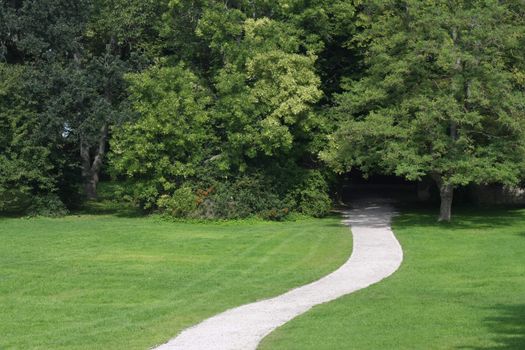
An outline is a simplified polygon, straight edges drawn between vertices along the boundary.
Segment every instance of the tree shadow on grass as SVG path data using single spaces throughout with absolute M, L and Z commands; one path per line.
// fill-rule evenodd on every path
M 359 227 L 383 228 L 390 225 L 391 219 L 392 207 L 387 207 L 381 204 L 368 203 L 368 204 L 359 206 L 354 208 L 349 207 L 340 207 L 335 209 L 328 217 L 339 219 L 341 219 L 340 223 L 327 225 L 333 227 L 337 226 L 340 227 L 344 226 Z
M 498 316 L 490 317 L 484 320 L 491 333 L 495 335 L 492 340 L 498 345 L 484 346 L 465 346 L 459 347 L 459 349 L 478 350 L 521 350 L 525 349 L 525 304 L 521 304 L 519 305 L 500 305 L 492 308 L 498 312 Z
M 105 200 L 101 200 L 99 201 L 88 201 L 83 204 L 81 208 L 71 213 L 77 215 L 106 215 L 124 218 L 133 218 L 142 217 L 147 214 L 139 208 L 135 207 L 129 203 L 121 203 L 113 201 Z
M 137 218 L 147 216 L 145 212 L 139 208 L 135 207 L 129 203 L 121 202 L 123 203 L 105 200 L 100 200 L 98 201 L 88 201 L 84 203 L 79 207 L 70 211 L 70 215 L 104 215 L 122 218 Z M 0 221 L 11 219 L 30 218 L 31 217 L 23 213 L 0 212 Z
M 448 223 L 438 222 L 437 220 L 439 208 L 428 204 L 419 204 L 416 206 L 412 203 L 398 203 L 393 204 L 395 212 L 393 220 L 394 228 L 400 229 L 418 227 L 426 227 L 439 228 L 440 230 L 451 231 L 462 229 L 469 229 L 478 230 L 509 226 L 523 223 L 525 231 L 525 209 L 520 207 L 511 207 L 499 206 L 487 207 L 465 206 L 454 207 L 452 221 Z M 367 217 L 367 226 L 379 227 L 383 227 L 385 224 L 381 218 L 377 223 L 373 221 L 374 208 L 371 208 L 371 213 L 365 213 L 369 208 L 365 208 L 361 210 Z M 338 208 L 332 212 L 331 216 L 346 218 L 345 212 L 352 209 L 351 205 L 343 208 Z M 525 237 L 525 232 L 518 234 L 519 235 Z M 358 214 L 355 210 L 354 216 Z M 342 222 L 338 226 L 345 224 Z
M 20 214 L 14 213 L 8 213 L 0 212 L 0 221 L 7 220 L 7 219 L 11 219 L 20 218 L 21 216 Z
M 416 226 L 425 227 L 439 227 L 440 229 L 453 231 L 459 229 L 488 229 L 492 228 L 510 226 L 525 222 L 525 210 L 518 208 L 512 208 L 496 207 L 490 208 L 464 207 L 456 208 L 453 212 L 452 221 L 448 223 L 441 223 L 437 222 L 437 211 L 427 208 L 410 208 L 404 208 L 400 211 L 404 214 L 395 218 L 395 223 L 398 228 L 408 228 Z M 525 232 L 519 234 L 525 236 Z

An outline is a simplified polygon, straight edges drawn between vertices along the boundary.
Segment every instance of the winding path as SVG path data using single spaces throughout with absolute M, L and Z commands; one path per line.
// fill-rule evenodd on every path
M 401 247 L 390 228 L 390 221 L 393 214 L 392 208 L 387 204 L 368 201 L 354 202 L 354 209 L 344 212 L 344 223 L 351 227 L 353 235 L 353 251 L 349 260 L 334 272 L 312 283 L 296 288 L 276 297 L 248 304 L 225 311 L 181 332 L 177 337 L 158 347 L 154 350 L 246 350 L 255 349 L 261 340 L 275 329 L 316 305 L 330 301 L 378 282 L 395 272 L 402 262 L 403 254 Z

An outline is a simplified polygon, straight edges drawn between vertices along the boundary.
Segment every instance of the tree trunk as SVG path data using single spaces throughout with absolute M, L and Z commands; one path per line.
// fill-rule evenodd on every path
M 85 189 L 85 193 L 88 200 L 93 200 L 97 198 L 97 190 L 98 178 L 98 174 L 94 173 L 93 172 L 89 178 L 85 178 L 85 183 L 84 185 Z
M 451 221 L 451 212 L 453 199 L 454 187 L 449 184 L 442 184 L 440 187 L 440 195 L 441 201 L 439 218 L 438 221 L 442 221 L 449 222 Z
M 89 201 L 97 198 L 97 187 L 99 180 L 99 176 L 106 150 L 106 145 L 108 134 L 108 125 L 104 124 L 100 131 L 99 142 L 93 162 L 91 159 L 90 145 L 86 141 L 81 138 L 80 145 L 80 153 L 82 161 L 82 175 L 84 182 L 85 195 Z
M 439 189 L 440 193 L 440 212 L 439 216 L 438 221 L 443 222 L 451 222 L 451 214 L 453 199 L 454 189 L 454 185 L 444 182 L 440 174 L 432 174 L 432 177 L 435 181 Z

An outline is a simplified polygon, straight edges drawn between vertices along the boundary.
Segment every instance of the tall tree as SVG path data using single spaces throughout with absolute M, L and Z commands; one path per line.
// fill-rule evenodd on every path
M 211 131 L 210 115 L 207 109 L 212 100 L 210 92 L 192 72 L 181 64 L 174 67 L 152 67 L 145 72 L 129 75 L 130 87 L 130 98 L 134 111 L 140 114 L 138 119 L 125 123 L 114 132 L 111 157 L 113 166 L 117 173 L 125 175 L 135 183 L 135 196 L 145 208 L 153 206 L 160 194 L 172 191 L 179 187 L 184 180 L 196 176 L 198 172 L 203 170 L 202 165 L 217 149 L 214 135 Z
M 28 99 L 27 84 L 26 79 L 30 76 L 29 68 L 21 66 L 12 66 L 0 62 L 0 200 L 0 211 L 24 211 L 31 202 L 31 197 L 41 195 L 55 191 L 57 187 L 56 168 L 51 158 L 53 149 L 46 141 L 50 139 L 41 131 L 43 126 L 32 105 L 32 101 Z
M 2 79 L 7 86 L 2 99 L 2 119 L 10 121 L 10 127 L 6 129 L 4 150 L 3 155 L 8 159 L 17 160 L 19 181 L 16 187 L 24 187 L 33 197 L 57 192 L 65 181 L 64 174 L 76 165 L 76 157 L 71 158 L 64 127 L 67 113 L 55 113 L 61 109 L 63 93 L 62 81 L 72 73 L 67 68 L 67 63 L 81 46 L 81 40 L 89 10 L 89 3 L 85 1 L 70 2 L 58 0 L 36 1 L 26 0 L 1 2 L 0 7 L 0 61 L 4 62 L 2 72 Z M 31 176 L 31 181 L 23 180 Z M 4 167 L 6 171 L 14 168 Z
M 523 81 L 523 65 L 515 64 L 523 59 L 524 21 L 517 10 L 519 1 L 454 1 L 444 2 L 411 0 L 401 1 L 396 0 L 363 2 L 359 16 L 361 29 L 354 42 L 366 49 L 364 75 L 359 79 L 347 79 L 344 87 L 347 91 L 339 96 L 337 105 L 333 110 L 342 121 L 338 132 L 332 136 L 331 145 L 321 156 L 339 172 L 356 166 L 366 172 L 380 172 L 391 173 L 416 181 L 424 176 L 431 176 L 439 187 L 441 199 L 439 220 L 450 221 L 454 188 L 472 183 L 502 182 L 511 184 L 516 182 L 523 168 L 525 153 L 525 101 Z
M 97 197 L 97 187 L 107 151 L 111 127 L 123 121 L 129 113 L 125 102 L 127 95 L 124 73 L 140 70 L 149 65 L 158 54 L 160 49 L 158 39 L 160 17 L 165 10 L 166 1 L 136 1 L 122 0 L 118 1 L 94 0 L 84 36 L 85 44 L 82 51 L 75 56 L 75 63 L 79 76 L 83 77 L 84 85 L 76 84 L 88 88 L 78 95 L 84 98 L 84 102 L 76 105 L 83 108 L 67 125 L 77 137 L 80 152 L 82 175 L 86 195 L 89 200 Z
M 132 106 L 139 116 L 114 133 L 111 160 L 117 173 L 128 176 L 135 183 L 133 194 L 146 207 L 157 205 L 163 207 L 164 199 L 171 198 L 176 202 L 179 195 L 190 188 L 214 188 L 215 203 L 220 209 L 222 200 L 229 210 L 235 210 L 235 198 L 254 198 L 258 205 L 247 205 L 256 211 L 266 206 L 285 209 L 295 209 L 317 215 L 323 215 L 330 204 L 323 175 L 314 171 L 320 131 L 327 127 L 323 116 L 314 108 L 322 97 L 321 82 L 316 70 L 317 55 L 323 47 L 321 36 L 315 33 L 317 28 L 307 28 L 308 19 L 320 14 L 329 2 L 324 0 L 301 4 L 294 1 L 274 2 L 262 1 L 197 1 L 171 1 L 162 32 L 166 45 L 162 50 L 167 56 L 159 60 L 156 66 L 140 74 L 129 75 Z

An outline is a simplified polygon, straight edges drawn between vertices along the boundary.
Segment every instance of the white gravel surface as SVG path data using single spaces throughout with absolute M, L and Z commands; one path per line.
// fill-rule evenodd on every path
M 244 350 L 256 349 L 261 340 L 275 329 L 318 304 L 325 303 L 378 282 L 395 272 L 402 262 L 403 254 L 401 247 L 390 228 L 390 221 L 393 214 L 392 208 L 386 203 L 366 201 L 354 203 L 354 209 L 343 212 L 344 223 L 350 226 L 353 234 L 353 251 L 349 260 L 337 270 L 315 282 L 296 288 L 276 297 L 248 304 L 225 311 L 183 331 L 167 343 L 155 348 L 155 350 Z

